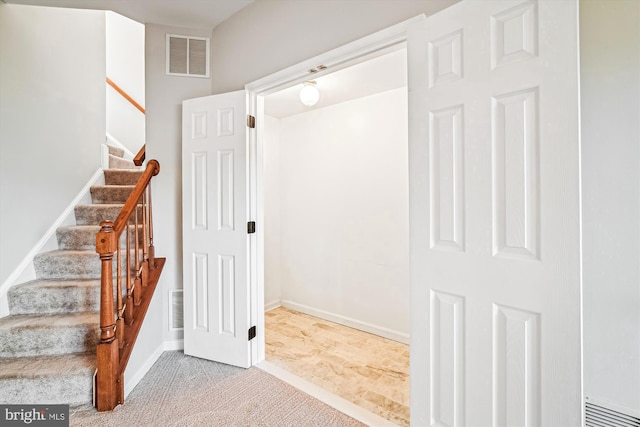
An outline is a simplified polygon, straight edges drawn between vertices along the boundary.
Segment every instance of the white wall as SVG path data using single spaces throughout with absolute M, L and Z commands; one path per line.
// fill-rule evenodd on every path
M 640 416 L 640 34 L 640 3 L 636 0 L 580 0 L 581 49 L 582 166 L 583 184 L 583 262 L 584 304 L 584 388 L 586 396 L 632 409 Z
M 4 282 L 12 272 L 94 174 L 100 166 L 101 146 L 105 137 L 105 12 L 0 4 L 0 283 Z
M 212 54 L 213 93 L 222 93 L 242 89 L 244 85 L 263 77 L 411 18 L 423 13 L 428 16 L 460 0 L 329 0 L 315 1 L 284 0 L 255 1 L 214 29 L 211 48 Z
M 139 104 L 145 107 L 145 64 L 144 25 L 115 13 L 106 11 L 106 76 L 121 88 Z M 145 141 L 145 115 L 141 112 L 109 85 L 105 84 L 107 109 L 106 114 L 106 131 L 132 153 L 136 154 Z
M 280 119 L 265 115 L 264 117 L 263 154 L 264 158 L 263 167 L 264 209 L 264 274 L 265 278 L 264 301 L 266 310 L 279 306 L 282 298 L 282 274 L 281 209 L 281 182 Z
M 370 330 L 386 331 L 408 342 L 409 324 L 409 264 L 407 95 L 406 87 L 280 119 L 280 154 L 279 165 L 266 155 L 265 181 L 280 182 L 279 226 L 280 230 L 280 272 L 282 300 L 292 307 L 323 312 Z M 265 222 L 266 294 L 272 285 L 268 272 L 273 268 L 269 263 L 278 259 L 267 254 L 277 244 L 270 238 L 276 234 L 267 218 Z
M 205 78 L 165 76 L 165 45 L 167 33 L 206 37 L 211 37 L 209 30 L 194 30 L 147 24 L 145 36 L 146 66 L 146 140 L 147 159 L 157 159 L 160 164 L 160 174 L 154 179 L 153 188 L 154 226 L 154 237 L 156 256 L 168 258 L 157 290 L 161 295 L 161 299 L 154 299 L 154 304 L 159 303 L 163 307 L 148 321 L 161 326 L 163 341 L 173 341 L 182 339 L 182 331 L 169 331 L 169 308 L 168 293 L 170 289 L 182 289 L 182 216 L 181 211 L 182 195 L 181 190 L 182 182 L 181 157 L 182 101 L 188 99 L 210 94 L 211 80 Z

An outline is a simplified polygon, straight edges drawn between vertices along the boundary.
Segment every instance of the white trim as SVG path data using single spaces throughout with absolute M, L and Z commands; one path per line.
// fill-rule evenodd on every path
M 125 371 L 125 399 L 129 394 L 144 377 L 165 350 L 165 343 L 161 343 L 146 360 L 137 371 L 133 373 L 129 373 L 127 368 Z
M 166 341 L 164 343 L 164 349 L 165 351 L 169 351 L 184 350 L 184 342 L 183 338 L 178 340 Z
M 101 168 L 104 170 L 109 168 L 109 150 L 108 145 L 109 135 L 107 135 L 105 144 L 101 144 Z
M 125 399 L 129 394 L 144 377 L 159 358 L 165 351 L 183 350 L 184 346 L 183 340 L 176 340 L 174 341 L 166 341 L 160 344 L 146 360 L 137 371 L 128 375 L 128 371 L 125 369 Z
M 96 184 L 103 176 L 103 170 L 99 168 L 75 197 L 67 206 L 36 244 L 32 248 L 14 270 L 0 286 L 0 317 L 8 315 L 8 302 L 4 303 L 10 287 L 16 284 L 35 279 L 35 270 L 33 267 L 33 258 L 47 247 L 51 247 L 52 243 L 57 247 L 56 232 L 57 228 L 64 225 L 73 223 L 70 219 L 74 214 L 75 205 L 77 205 L 90 194 L 90 187 Z M 7 310 L 5 315 L 4 309 Z
M 356 319 L 318 309 L 291 301 L 285 300 L 281 301 L 282 306 L 303 313 L 329 321 L 366 332 L 409 345 L 410 339 L 409 334 L 397 331 L 391 329 L 376 325 Z
M 287 383 L 333 408 L 369 426 L 384 427 L 397 427 L 397 425 L 343 398 L 332 393 L 289 372 L 267 361 L 263 361 L 255 366 Z
M 325 53 L 245 85 L 245 89 L 260 95 L 267 95 L 302 82 L 309 80 L 309 70 L 321 65 L 327 67 L 312 74 L 314 78 L 331 73 L 385 53 L 406 41 L 408 28 L 417 22 L 422 22 L 426 20 L 426 16 L 422 14 L 417 16 Z
M 330 73 L 381 54 L 407 41 L 407 34 L 410 27 L 426 22 L 426 15 L 422 14 L 415 17 L 328 52 L 302 62 L 270 75 L 247 84 L 245 88 L 248 92 L 248 113 L 256 117 L 257 125 L 256 132 L 252 132 L 256 139 L 249 145 L 257 151 L 248 153 L 257 160 L 251 163 L 249 174 L 257 177 L 256 188 L 257 195 L 250 197 L 248 202 L 250 208 L 256 207 L 256 224 L 264 224 L 263 185 L 262 163 L 263 159 L 262 147 L 264 143 L 262 125 L 264 114 L 263 102 L 266 95 L 302 82 L 309 79 L 309 70 L 315 68 L 321 64 L 327 67 L 325 70 L 314 73 L 314 78 Z M 257 255 L 257 261 L 249 260 L 249 263 L 256 262 L 257 275 L 249 285 L 251 289 L 257 289 L 250 297 L 251 311 L 257 310 L 264 302 L 264 238 L 263 227 L 258 226 L 256 235 Z M 252 360 L 253 365 L 265 359 L 265 352 L 264 313 L 259 313 L 258 318 L 258 330 L 256 340 L 257 352 L 251 353 L 257 355 Z
M 125 155 L 126 156 L 122 157 L 128 160 L 132 160 L 135 156 L 131 151 L 112 135 L 108 132 L 106 132 L 106 143 L 113 146 L 124 150 Z M 106 168 L 103 162 L 103 168 L 108 169 L 109 167 L 108 160 L 108 156 L 107 154 L 107 159 Z M 107 153 L 108 154 L 108 150 Z
M 264 311 L 267 312 L 280 307 L 282 306 L 282 301 L 280 300 L 275 300 L 271 302 L 266 304 L 265 303 Z

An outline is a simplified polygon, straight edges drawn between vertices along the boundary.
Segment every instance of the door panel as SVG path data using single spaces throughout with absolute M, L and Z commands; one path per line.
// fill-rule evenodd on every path
M 576 0 L 485 0 L 461 2 L 428 18 L 425 26 L 412 29 L 408 38 L 410 113 L 410 202 L 412 301 L 412 424 L 447 426 L 476 425 L 581 425 L 579 136 L 578 131 L 577 7 Z
M 251 353 L 248 339 L 249 317 L 248 236 L 246 231 L 247 207 L 246 157 L 247 153 L 246 110 L 246 92 L 241 91 L 183 101 L 183 221 L 184 331 L 185 353 L 191 355 L 243 367 L 251 366 Z

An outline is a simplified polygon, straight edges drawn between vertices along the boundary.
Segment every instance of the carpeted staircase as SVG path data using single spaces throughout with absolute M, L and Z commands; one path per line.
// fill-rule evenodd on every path
M 100 258 L 95 249 L 95 237 L 101 221 L 115 219 L 142 172 L 130 161 L 123 158 L 123 151 L 109 146 L 109 169 L 104 170 L 105 185 L 91 187 L 92 204 L 75 206 L 76 225 L 57 228 L 58 250 L 38 254 L 33 260 L 37 279 L 11 287 L 8 293 L 10 315 L 0 319 L 0 404 L 83 404 L 92 402 L 93 379 L 96 363 L 95 351 L 99 338 Z

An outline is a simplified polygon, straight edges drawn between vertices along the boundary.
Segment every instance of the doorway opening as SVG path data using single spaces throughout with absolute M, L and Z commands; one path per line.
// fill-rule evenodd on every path
M 263 134 L 264 236 L 264 299 L 266 315 L 266 360 L 399 425 L 409 425 L 409 272 L 407 89 L 406 47 L 401 43 L 375 57 L 316 79 L 315 83 L 320 92 L 320 102 L 314 107 L 305 107 L 297 97 L 302 86 L 298 84 L 266 96 L 264 100 Z

